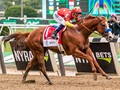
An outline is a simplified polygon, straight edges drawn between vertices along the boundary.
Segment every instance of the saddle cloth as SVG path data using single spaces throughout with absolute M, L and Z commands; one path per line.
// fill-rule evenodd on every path
M 54 46 L 58 46 L 58 44 L 62 44 L 62 39 L 61 41 L 62 37 L 61 39 L 62 33 L 62 29 L 58 34 L 58 40 L 56 40 L 52 38 L 51 37 L 52 34 L 57 27 L 58 26 L 49 25 L 51 26 L 46 27 L 45 31 L 44 29 L 43 38 L 43 46 L 46 47 Z

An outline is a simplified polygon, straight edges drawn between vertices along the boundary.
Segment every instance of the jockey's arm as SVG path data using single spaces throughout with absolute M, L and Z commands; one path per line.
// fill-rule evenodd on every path
M 65 22 L 66 26 L 74 28 L 78 27 L 76 26 L 78 25 L 75 25 L 71 23 L 70 24 L 70 19 L 69 18 L 65 18 Z
M 68 21 L 65 22 L 66 26 L 68 26 L 74 28 L 75 27 L 74 24 L 73 24 Z

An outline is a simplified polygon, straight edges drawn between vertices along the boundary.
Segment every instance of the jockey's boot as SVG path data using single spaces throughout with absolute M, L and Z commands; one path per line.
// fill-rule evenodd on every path
M 51 37 L 54 39 L 58 39 L 57 34 L 57 33 L 65 26 L 61 24 L 61 26 L 60 24 L 52 34 Z
M 51 37 L 54 39 L 58 39 L 57 34 L 59 31 L 57 29 L 52 33 Z

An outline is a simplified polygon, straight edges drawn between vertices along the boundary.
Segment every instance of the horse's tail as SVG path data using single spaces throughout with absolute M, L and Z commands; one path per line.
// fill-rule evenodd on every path
M 22 34 L 23 33 L 16 33 L 6 36 L 5 35 L 2 39 L 2 41 L 4 45 L 5 47 L 6 45 L 6 43 L 11 40 L 14 39 L 18 38 L 16 37 L 18 36 Z

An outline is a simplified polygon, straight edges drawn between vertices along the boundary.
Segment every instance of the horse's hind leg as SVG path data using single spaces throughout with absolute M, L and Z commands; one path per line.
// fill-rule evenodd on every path
M 24 83 L 31 82 L 36 82 L 33 80 L 26 81 L 27 76 L 30 70 L 33 66 L 37 64 L 37 62 L 38 62 L 36 57 L 34 56 L 30 62 L 28 64 L 26 68 L 26 70 L 23 76 L 22 82 Z
M 40 70 L 48 81 L 49 84 L 52 85 L 52 83 L 48 76 L 46 72 L 46 69 L 44 59 L 44 53 L 41 53 L 37 54 L 37 57 L 39 65 Z

